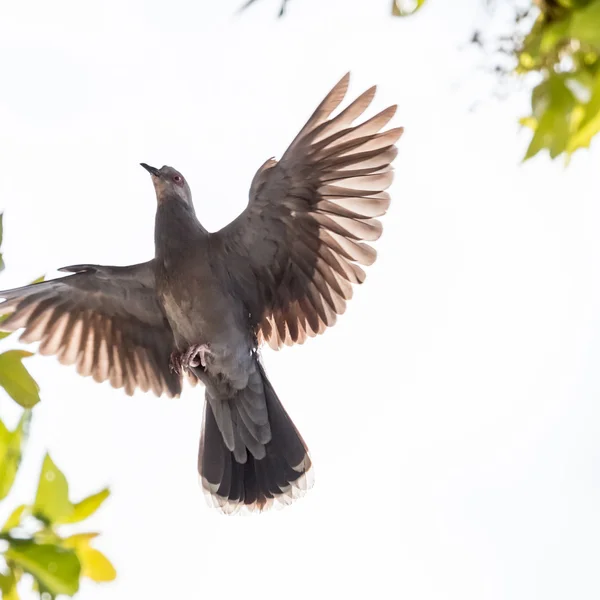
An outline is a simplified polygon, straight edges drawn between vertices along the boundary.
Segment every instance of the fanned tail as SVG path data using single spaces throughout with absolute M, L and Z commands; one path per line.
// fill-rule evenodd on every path
M 305 493 L 312 483 L 312 466 L 306 445 L 277 396 L 260 363 L 256 360 L 256 370 L 250 378 L 246 388 L 238 391 L 230 398 L 215 398 L 207 387 L 204 422 L 200 445 L 198 468 L 204 490 L 213 505 L 219 507 L 226 513 L 233 513 L 243 508 L 253 511 L 261 511 L 270 507 L 275 503 L 288 504 Z

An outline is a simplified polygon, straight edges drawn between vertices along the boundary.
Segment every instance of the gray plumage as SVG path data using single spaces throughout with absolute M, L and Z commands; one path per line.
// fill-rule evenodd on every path
M 361 266 L 372 264 L 377 254 L 366 242 L 376 240 L 382 231 L 378 217 L 385 213 L 391 201 L 386 191 L 392 181 L 392 167 L 401 128 L 382 131 L 396 112 L 392 106 L 360 124 L 353 124 L 372 102 L 376 88 L 368 90 L 337 115 L 330 117 L 345 97 L 350 76 L 346 75 L 329 93 L 278 162 L 271 158 L 258 170 L 251 184 L 249 205 L 239 217 L 219 232 L 209 233 L 197 220 L 189 186 L 181 174 L 171 167 L 155 168 L 142 164 L 151 174 L 158 200 L 155 230 L 155 258 L 147 263 L 125 267 L 82 265 L 63 268 L 73 275 L 1 293 L 5 300 L 0 311 L 9 315 L 0 328 L 9 332 L 24 327 L 23 341 L 39 341 L 42 354 L 56 354 L 63 364 L 76 364 L 78 372 L 132 393 L 136 387 L 176 397 L 181 391 L 183 375 L 206 386 L 206 408 L 199 457 L 199 469 L 205 491 L 227 513 L 244 506 L 259 510 L 271 505 L 275 499 L 285 503 L 301 494 L 309 485 L 311 463 L 306 446 L 269 383 L 257 353 L 262 341 L 274 348 L 303 342 L 333 325 L 352 295 L 352 284 L 363 283 L 366 274 Z

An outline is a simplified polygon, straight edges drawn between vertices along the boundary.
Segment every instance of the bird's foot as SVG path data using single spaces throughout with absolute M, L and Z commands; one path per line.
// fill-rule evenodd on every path
M 182 359 L 182 364 L 184 368 L 193 368 L 201 366 L 206 369 L 207 365 L 207 357 L 212 356 L 212 352 L 208 344 L 191 345 L 183 354 Z
M 171 353 L 169 365 L 170 371 L 180 375 L 186 369 L 196 368 L 200 366 L 207 368 L 207 358 L 213 355 L 208 344 L 198 344 L 191 346 L 184 352 L 175 351 Z

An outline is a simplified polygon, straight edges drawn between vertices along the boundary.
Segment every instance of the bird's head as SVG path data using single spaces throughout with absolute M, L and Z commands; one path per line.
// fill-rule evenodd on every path
M 151 175 L 154 186 L 156 191 L 157 199 L 159 203 L 171 200 L 180 200 L 191 206 L 192 202 L 191 190 L 183 175 L 173 168 L 169 166 L 164 166 L 159 169 L 152 167 L 145 163 L 140 163 Z

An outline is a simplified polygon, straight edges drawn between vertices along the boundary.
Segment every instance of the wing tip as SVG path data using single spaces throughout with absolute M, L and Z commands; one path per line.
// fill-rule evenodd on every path
M 335 87 L 341 87 L 343 86 L 348 87 L 350 82 L 351 76 L 351 72 L 349 69 L 343 76 Z
M 350 80 L 350 71 L 348 71 L 331 90 L 324 100 L 321 106 L 327 109 L 327 116 L 341 104 L 345 97 L 349 88 Z
M 368 105 L 372 102 L 375 97 L 377 90 L 377 85 L 373 85 L 364 92 L 360 97 L 368 99 Z

